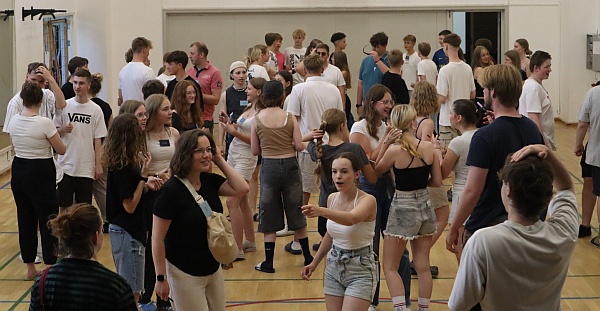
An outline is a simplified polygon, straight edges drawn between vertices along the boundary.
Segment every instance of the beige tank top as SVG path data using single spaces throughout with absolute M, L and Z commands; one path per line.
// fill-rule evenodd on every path
M 287 113 L 287 118 L 285 124 L 281 127 L 275 127 L 271 128 L 264 125 L 261 121 L 259 115 L 255 115 L 256 126 L 261 148 L 261 156 L 267 158 L 276 157 L 296 152 L 293 143 L 293 138 L 294 124 L 292 119 L 293 117 L 291 113 Z

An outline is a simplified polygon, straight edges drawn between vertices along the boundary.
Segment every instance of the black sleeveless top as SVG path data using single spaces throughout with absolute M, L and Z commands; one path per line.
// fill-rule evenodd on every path
M 414 155 L 407 167 L 403 169 L 399 169 L 393 166 L 393 170 L 395 175 L 396 190 L 405 191 L 412 191 L 426 188 L 429 178 L 431 171 L 432 164 L 427 165 L 424 160 L 420 156 L 419 159 L 426 165 L 418 167 L 410 167 L 415 158 Z M 419 139 L 419 144 L 421 142 Z M 418 144 L 417 149 L 418 151 Z
M 239 90 L 235 89 L 233 85 L 226 89 L 226 104 L 227 114 L 230 115 L 233 113 L 233 118 L 232 122 L 235 122 L 242 113 L 246 106 L 241 106 L 240 103 L 242 101 L 247 101 L 247 95 L 245 91 L 247 89 Z

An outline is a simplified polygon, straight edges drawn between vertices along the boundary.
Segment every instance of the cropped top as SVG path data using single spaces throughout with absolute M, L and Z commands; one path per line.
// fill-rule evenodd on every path
M 333 244 L 337 247 L 347 250 L 353 250 L 362 248 L 372 244 L 375 230 L 375 220 L 362 222 L 349 226 L 339 224 L 331 220 L 327 220 L 327 231 L 333 239 Z M 336 194 L 334 200 L 333 198 L 332 207 L 334 206 L 340 194 Z M 358 189 L 356 195 L 354 202 L 354 208 L 356 207 L 358 199 Z
M 258 114 L 254 118 L 256 125 L 257 134 L 259 138 L 262 157 L 266 158 L 275 157 L 296 152 L 293 143 L 293 138 L 294 124 L 292 118 L 294 117 L 288 112 L 286 120 L 282 127 L 275 127 L 271 128 L 264 125 L 261 121 Z
M 425 165 L 418 167 L 409 167 L 413 162 L 415 158 L 414 155 L 407 167 L 403 169 L 399 169 L 393 166 L 393 170 L 395 175 L 396 190 L 403 191 L 412 191 L 426 188 L 428 183 L 432 165 L 431 164 L 427 165 L 424 160 L 420 156 L 419 158 Z M 417 148 L 418 151 L 418 145 Z

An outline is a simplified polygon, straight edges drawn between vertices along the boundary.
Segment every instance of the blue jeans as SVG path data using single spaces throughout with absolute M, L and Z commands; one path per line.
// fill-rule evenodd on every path
M 126 231 L 122 228 L 114 224 L 109 224 L 109 235 L 111 243 L 113 258 L 117 273 L 125 279 L 132 289 L 134 293 L 144 293 L 144 275 L 145 253 L 145 248 L 141 242 L 135 239 Z
M 375 254 L 379 255 L 379 248 L 381 235 L 386 228 L 391 202 L 392 189 L 394 189 L 393 184 L 391 184 L 391 175 L 388 173 L 379 178 L 375 184 L 372 184 L 367 181 L 361 173 L 359 180 L 360 186 L 362 190 L 374 196 L 377 202 L 377 213 L 375 233 L 373 241 L 373 249 Z M 410 289 L 411 279 L 409 253 L 406 248 L 401 259 L 398 272 L 402 279 L 405 290 L 406 304 L 410 306 Z M 374 306 L 379 304 L 379 298 L 380 282 L 378 282 L 374 297 L 372 302 Z

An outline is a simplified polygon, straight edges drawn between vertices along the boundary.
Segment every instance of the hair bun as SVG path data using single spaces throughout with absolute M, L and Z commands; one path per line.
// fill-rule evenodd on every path
M 100 82 L 100 84 L 103 80 L 103 76 L 102 74 L 98 72 L 98 73 L 93 74 L 93 78 L 94 78 Z

